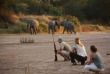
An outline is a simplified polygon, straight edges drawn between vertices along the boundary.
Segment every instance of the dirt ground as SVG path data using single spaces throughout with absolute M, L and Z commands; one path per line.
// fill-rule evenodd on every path
M 50 34 L 46 34 L 44 35 L 7 35 L 9 36 L 5 35 L 0 36 L 0 74 L 92 74 L 92 72 L 86 71 L 84 68 L 84 66 L 82 66 L 79 64 L 75 66 L 72 66 L 71 62 L 69 61 L 64 62 L 62 57 L 58 55 L 58 61 L 56 62 L 54 62 L 54 51 L 52 39 L 52 35 Z M 102 57 L 105 64 L 105 71 L 101 73 L 104 74 L 110 74 L 110 39 L 110 33 L 80 33 L 76 35 L 72 34 L 73 35 L 64 34 L 55 34 L 54 37 L 56 42 L 57 50 L 59 47 L 57 40 L 60 35 L 66 43 L 67 42 L 72 48 L 74 45 L 74 40 L 76 37 L 80 38 L 86 49 L 88 55 L 88 57 L 90 53 L 90 49 L 89 49 L 91 45 L 96 45 L 96 46 Z M 35 43 L 21 44 L 20 42 L 20 38 L 23 38 L 21 37 L 32 38 L 35 40 Z M 89 60 L 89 57 L 88 58 Z

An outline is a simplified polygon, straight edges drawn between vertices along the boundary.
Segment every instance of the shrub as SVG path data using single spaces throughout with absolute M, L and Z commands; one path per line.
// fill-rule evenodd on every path
M 9 15 L 8 20 L 13 23 L 17 22 L 19 20 L 17 15 L 13 14 L 11 15 Z
M 68 15 L 67 14 L 66 19 L 67 21 L 71 21 L 77 26 L 81 25 L 80 24 L 80 22 L 78 18 L 74 16 Z
M 16 25 L 10 25 L 8 28 L 8 33 L 18 34 L 26 32 L 26 28 L 25 23 L 19 22 L 17 23 L 14 24 Z
M 51 15 L 60 16 L 62 15 L 63 11 L 62 9 L 55 7 L 51 7 L 50 9 L 50 13 Z
M 42 22 L 39 24 L 39 26 L 38 33 L 47 32 L 48 32 L 48 25 L 46 23 Z
M 93 30 L 100 31 L 105 31 L 105 28 L 102 26 L 98 25 L 94 25 L 93 27 L 92 25 Z

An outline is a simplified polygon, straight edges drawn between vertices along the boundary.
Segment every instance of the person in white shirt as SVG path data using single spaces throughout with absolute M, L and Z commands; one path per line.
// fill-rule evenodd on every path
M 69 61 L 70 59 L 70 53 L 72 50 L 72 48 L 65 42 L 64 42 L 62 38 L 58 38 L 58 41 L 60 45 L 60 49 L 56 50 L 58 51 L 58 55 L 59 53 L 63 58 L 64 56 L 64 61 Z
M 79 38 L 76 38 L 75 40 L 75 44 L 76 44 L 72 51 L 71 53 L 70 51 L 71 63 L 72 61 L 73 65 L 77 65 L 76 61 L 75 60 L 77 60 L 79 62 L 81 62 L 81 65 L 84 65 L 86 60 L 87 60 L 87 54 L 84 46 L 81 42 Z

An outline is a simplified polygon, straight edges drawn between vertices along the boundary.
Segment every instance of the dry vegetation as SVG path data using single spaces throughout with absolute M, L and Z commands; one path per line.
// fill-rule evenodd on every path
M 31 18 L 31 19 L 35 19 L 39 21 L 40 26 L 38 30 L 38 33 L 48 33 L 48 22 L 55 18 L 56 19 L 57 19 L 59 23 L 63 20 L 68 20 L 74 22 L 75 24 L 75 28 L 77 32 L 84 32 L 99 31 L 110 31 L 110 27 L 108 26 L 104 26 L 97 24 L 96 25 L 90 24 L 80 24 L 80 21 L 78 20 L 79 19 L 73 16 L 69 16 L 65 17 L 65 19 L 63 17 L 53 16 L 44 15 L 40 16 L 30 15 L 24 15 L 20 13 L 18 15 L 12 14 L 9 15 L 8 18 L 9 21 L 13 23 L 11 24 L 7 23 L 3 24 L 5 23 L 0 23 L 0 26 L 4 26 L 8 28 L 3 29 L 2 27 L 0 30 L 0 34 L 15 34 L 28 33 L 26 26 L 26 24 L 27 20 Z M 63 29 L 63 27 L 60 27 L 59 31 L 57 27 L 56 26 L 57 30 L 57 33 L 62 33 Z

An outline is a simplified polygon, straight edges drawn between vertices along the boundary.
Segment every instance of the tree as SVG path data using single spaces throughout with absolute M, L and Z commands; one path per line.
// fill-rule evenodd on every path
M 89 19 L 101 19 L 105 22 L 109 22 L 108 21 L 110 18 L 110 12 L 109 14 L 110 10 L 110 0 L 88 0 L 87 7 L 86 5 L 85 10 L 86 18 Z
M 66 14 L 66 15 L 70 14 L 69 15 L 75 16 L 81 19 L 83 19 L 85 16 L 83 10 L 84 8 L 87 4 L 87 0 L 73 0 L 69 2 L 69 3 L 64 6 L 64 11 Z

